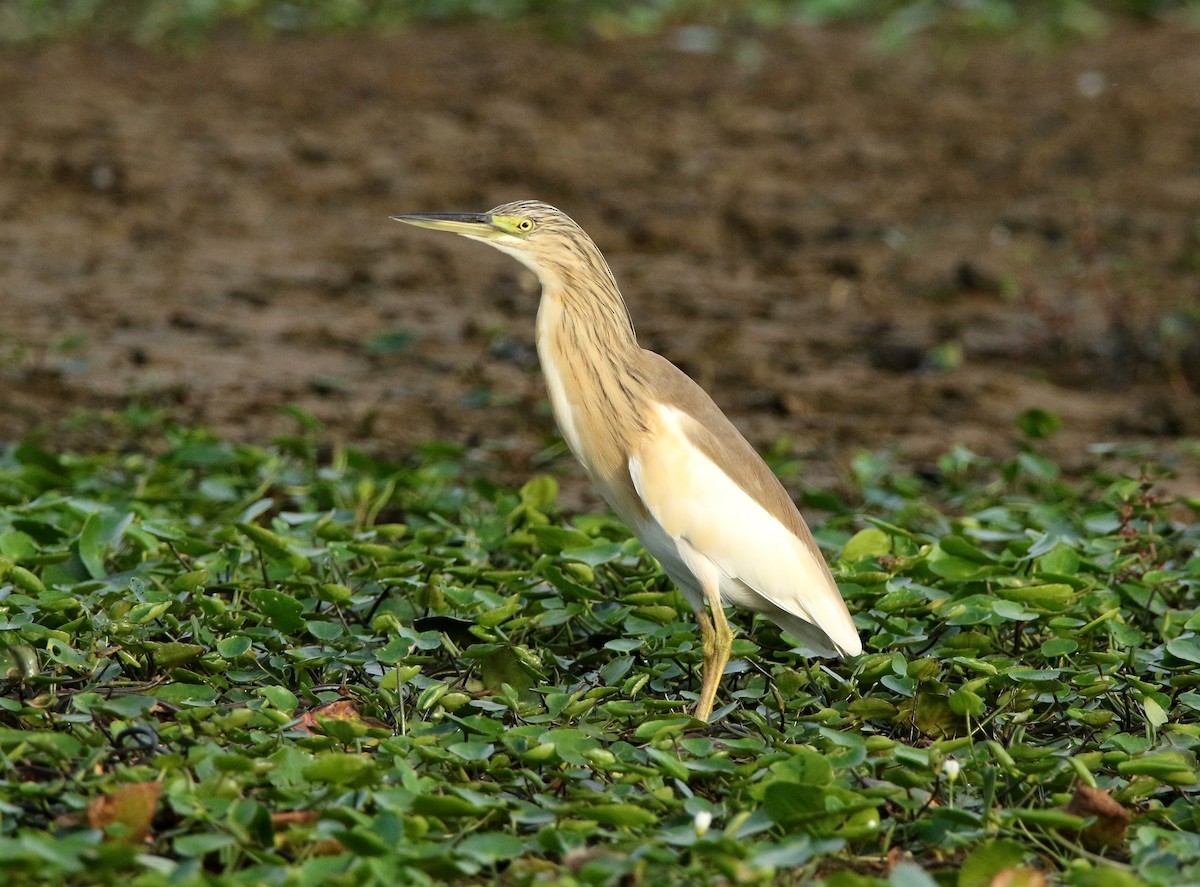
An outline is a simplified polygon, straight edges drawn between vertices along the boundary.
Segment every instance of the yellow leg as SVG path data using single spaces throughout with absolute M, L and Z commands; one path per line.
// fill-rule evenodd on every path
M 725 616 L 718 592 L 711 592 L 706 589 L 705 593 L 712 615 L 711 621 L 703 609 L 697 610 L 697 618 L 701 632 L 703 649 L 703 674 L 701 692 L 694 713 L 697 719 L 707 721 L 711 715 L 719 684 L 730 655 L 733 635 Z

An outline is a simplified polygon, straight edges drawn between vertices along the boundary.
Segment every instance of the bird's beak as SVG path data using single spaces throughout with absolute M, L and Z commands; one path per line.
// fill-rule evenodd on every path
M 419 227 L 454 233 L 480 240 L 491 240 L 503 234 L 501 230 L 493 225 L 489 214 L 467 213 L 415 213 L 389 216 L 391 219 Z

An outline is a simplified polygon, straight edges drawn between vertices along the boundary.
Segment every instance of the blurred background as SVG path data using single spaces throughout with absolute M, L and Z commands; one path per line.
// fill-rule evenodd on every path
M 130 430 L 168 420 L 202 423 L 231 438 L 261 441 L 302 428 L 325 446 L 350 444 L 396 459 L 431 439 L 465 443 L 517 478 L 561 455 L 533 352 L 537 283 L 517 264 L 477 244 L 400 227 L 386 217 L 397 212 L 486 209 L 514 198 L 540 198 L 561 207 L 591 232 L 618 276 L 644 345 L 665 354 L 706 387 L 756 445 L 779 460 L 802 459 L 814 484 L 835 483 L 855 452 L 891 450 L 907 465 L 926 466 L 956 443 L 993 455 L 1038 437 L 1068 471 L 1110 452 L 1156 451 L 1195 494 L 1200 430 L 1200 3 L 1175 0 L 866 2 L 862 0 L 660 0 L 653 2 L 513 0 L 120 2 L 9 0 L 0 7 L 0 442 L 38 433 L 86 447 L 125 445 Z

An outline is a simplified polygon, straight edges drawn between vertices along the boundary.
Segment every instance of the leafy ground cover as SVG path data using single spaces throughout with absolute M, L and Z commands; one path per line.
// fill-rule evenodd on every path
M 1044 876 L 1075 884 L 1138 885 L 1200 880 L 1196 755 L 1200 742 L 1199 501 L 1160 500 L 1152 461 L 1140 477 L 1121 476 L 1100 451 L 1086 480 L 1066 482 L 1035 447 L 1054 417 L 1032 412 L 1022 418 L 1031 443 L 1001 462 L 953 449 L 922 475 L 899 471 L 880 455 L 857 456 L 848 500 L 809 492 L 806 505 L 829 516 L 815 526 L 867 645 L 864 656 L 841 664 L 808 660 L 770 624 L 743 619 L 712 726 L 688 718 L 700 656 L 697 634 L 679 595 L 615 518 L 560 513 L 551 476 L 507 489 L 457 447 L 431 444 L 408 464 L 389 465 L 346 450 L 321 459 L 304 433 L 267 447 L 229 443 L 185 427 L 147 428 L 141 451 L 79 456 L 26 441 L 0 455 L 0 867 L 12 884 L 393 884 L 439 882 L 531 884 L 796 883 L 926 885 L 1039 884 Z
M 529 25 L 562 37 L 577 37 L 588 32 L 611 36 L 655 33 L 683 21 L 774 27 L 787 24 L 879 23 L 884 41 L 896 45 L 926 28 L 942 26 L 966 35 L 996 36 L 1019 31 L 1054 41 L 1102 34 L 1113 16 L 1149 21 L 1177 13 L 1194 16 L 1200 11 L 1197 0 L 887 0 L 641 0 L 406 0 L 339 0 L 333 3 L 322 0 L 208 0 L 179 3 L 174 0 L 12 0 L 0 9 L 0 43 L 84 35 L 117 36 L 154 44 L 164 40 L 193 42 L 205 39 L 221 28 L 238 27 L 257 35 L 389 30 L 432 22 L 491 21 Z

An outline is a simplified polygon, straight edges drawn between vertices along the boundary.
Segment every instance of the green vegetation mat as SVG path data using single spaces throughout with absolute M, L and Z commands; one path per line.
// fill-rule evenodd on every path
M 147 431 L 145 451 L 79 456 L 24 442 L 0 454 L 0 879 L 9 884 L 524 884 L 889 883 L 898 887 L 1041 883 L 1036 869 L 1071 884 L 1122 885 L 1200 882 L 1197 750 L 1200 746 L 1199 502 L 1163 501 L 1146 478 L 1117 476 L 1099 451 L 1090 477 L 1069 483 L 1030 443 L 999 463 L 956 449 L 919 477 L 868 454 L 854 459 L 851 502 L 810 494 L 806 508 L 832 515 L 815 526 L 868 648 L 850 662 L 807 661 L 771 624 L 736 616 L 739 634 L 711 727 L 689 719 L 700 657 L 697 631 L 682 599 L 615 518 L 565 515 L 555 506 L 556 482 L 539 476 L 517 491 L 496 484 L 458 448 L 431 445 L 406 465 L 387 465 L 351 451 L 320 458 L 302 435 L 267 448 L 222 442 L 198 430 Z M 1022 421 L 1033 436 L 1051 428 L 1053 417 L 1032 413 Z
M 5 0 L 0 6 L 0 44 L 73 37 L 116 37 L 150 44 L 203 41 L 224 28 L 262 36 L 299 33 L 378 32 L 438 23 L 499 22 L 538 30 L 567 40 L 589 33 L 611 36 L 655 34 L 673 26 L 690 23 L 759 28 L 840 23 L 877 25 L 885 45 L 897 46 L 916 33 L 941 26 L 961 35 L 989 37 L 1021 32 L 1053 41 L 1101 35 L 1113 19 L 1128 18 L 1147 22 L 1174 15 L 1193 18 L 1200 14 L 1200 0 Z

